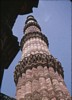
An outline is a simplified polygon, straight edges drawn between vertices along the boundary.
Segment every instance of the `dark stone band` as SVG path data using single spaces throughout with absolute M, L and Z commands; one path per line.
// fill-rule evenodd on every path
M 35 26 L 39 28 L 41 32 L 41 29 L 39 25 L 35 22 L 33 22 L 35 23 L 31 22 L 27 24 L 26 24 L 24 28 L 24 33 L 26 29 L 30 26 Z
M 58 61 L 51 55 L 42 54 L 38 53 L 39 54 L 31 55 L 28 57 L 26 57 L 21 61 L 19 63 L 15 68 L 14 76 L 14 80 L 17 85 L 18 79 L 21 75 L 22 77 L 22 73 L 25 73 L 27 69 L 32 69 L 34 66 L 36 68 L 41 65 L 43 67 L 47 66 L 48 68 L 51 67 L 53 68 L 56 73 L 57 70 L 58 73 L 62 75 L 63 79 L 64 77 L 64 73 L 62 72 L 64 72 L 60 62 Z
M 31 32 L 27 34 L 24 34 L 26 35 L 22 37 L 24 38 L 22 38 L 20 43 L 21 49 L 22 50 L 24 44 L 28 39 L 33 38 L 37 38 L 37 37 L 44 41 L 47 45 L 48 47 L 49 45 L 48 40 L 46 36 L 40 32 Z

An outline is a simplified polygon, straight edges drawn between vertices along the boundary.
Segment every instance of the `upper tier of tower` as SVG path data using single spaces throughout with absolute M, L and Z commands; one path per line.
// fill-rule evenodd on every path
M 29 15 L 26 20 L 24 30 L 25 35 L 26 34 L 30 32 L 41 32 L 41 28 L 38 23 L 36 19 L 31 15 Z
M 37 20 L 33 17 L 35 16 L 30 15 L 27 17 L 27 21 L 26 19 L 25 24 L 29 23 L 30 22 L 36 22 L 37 24 Z
M 21 44 L 20 42 L 21 48 L 22 51 L 23 47 L 26 48 L 24 46 L 26 42 L 27 44 L 28 40 L 30 45 L 31 44 L 30 42 L 31 38 L 32 40 L 35 39 L 35 41 L 36 39 L 35 44 L 37 40 L 38 44 L 39 43 L 38 39 L 42 41 L 41 43 L 44 42 L 44 44 L 48 46 L 49 45 L 47 37 L 41 32 L 41 28 L 36 19 L 31 15 L 29 15 L 26 20 L 25 22 L 24 31 L 23 29 L 24 35 L 22 39 L 21 40 Z M 37 44 L 36 46 L 38 47 Z M 27 51 L 27 50 L 26 49 L 26 51 Z

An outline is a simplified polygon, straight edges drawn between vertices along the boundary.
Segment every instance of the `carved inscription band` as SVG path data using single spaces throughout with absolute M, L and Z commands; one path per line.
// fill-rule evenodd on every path
M 32 54 L 28 57 L 26 57 L 21 61 L 19 63 L 15 68 L 14 76 L 14 80 L 16 84 L 17 84 L 19 76 L 21 76 L 23 72 L 24 73 L 25 73 L 27 69 L 32 69 L 32 67 L 38 68 L 36 67 L 40 65 L 43 67 L 47 66 L 48 68 L 51 67 L 53 68 L 56 73 L 57 70 L 58 73 L 62 75 L 63 79 L 64 77 L 64 72 L 63 74 L 64 70 L 63 72 L 63 67 L 62 67 L 60 62 L 58 61 L 51 55 L 41 54 L 40 53 L 36 54 L 32 55 Z
M 21 44 L 20 42 L 21 47 L 21 51 L 22 49 L 24 44 L 28 39 L 33 38 L 37 38 L 37 37 L 44 41 L 47 45 L 48 47 L 49 45 L 48 40 L 46 36 L 40 32 L 31 32 L 27 34 L 25 34 L 25 37 L 24 35 L 22 39 L 21 40 Z
M 26 29 L 30 26 L 35 26 L 39 28 L 41 32 L 41 29 L 39 25 L 35 22 L 34 23 L 30 23 L 26 24 L 24 28 L 24 33 Z

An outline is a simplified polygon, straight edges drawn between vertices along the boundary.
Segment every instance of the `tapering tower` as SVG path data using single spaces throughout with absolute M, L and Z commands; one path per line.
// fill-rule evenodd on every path
M 15 68 L 14 76 L 14 80 L 16 85 L 16 99 L 19 100 L 70 100 L 70 95 L 65 84 L 64 79 L 64 72 L 60 62 L 51 55 L 48 48 L 49 46 L 49 44 L 47 38 L 41 31 L 41 29 L 39 25 L 32 15 L 31 15 L 29 16 L 28 16 L 26 21 L 25 24 L 24 31 L 24 35 L 21 41 L 22 58 L 21 59 L 18 64 Z

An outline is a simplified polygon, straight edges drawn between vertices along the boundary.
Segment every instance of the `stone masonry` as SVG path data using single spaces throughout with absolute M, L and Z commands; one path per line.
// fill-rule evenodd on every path
M 16 86 L 16 99 L 19 100 L 71 100 L 70 97 L 70 95 L 65 84 L 64 79 L 64 73 L 63 68 L 60 62 L 55 58 L 51 55 L 49 49 L 48 50 L 49 45 L 47 37 L 41 32 L 41 29 L 38 23 L 35 18 L 31 15 L 29 17 L 28 15 L 26 22 L 25 21 L 24 34 L 25 34 L 22 39 L 20 44 L 21 44 L 22 55 L 21 60 L 15 68 L 14 75 L 14 79 Z

